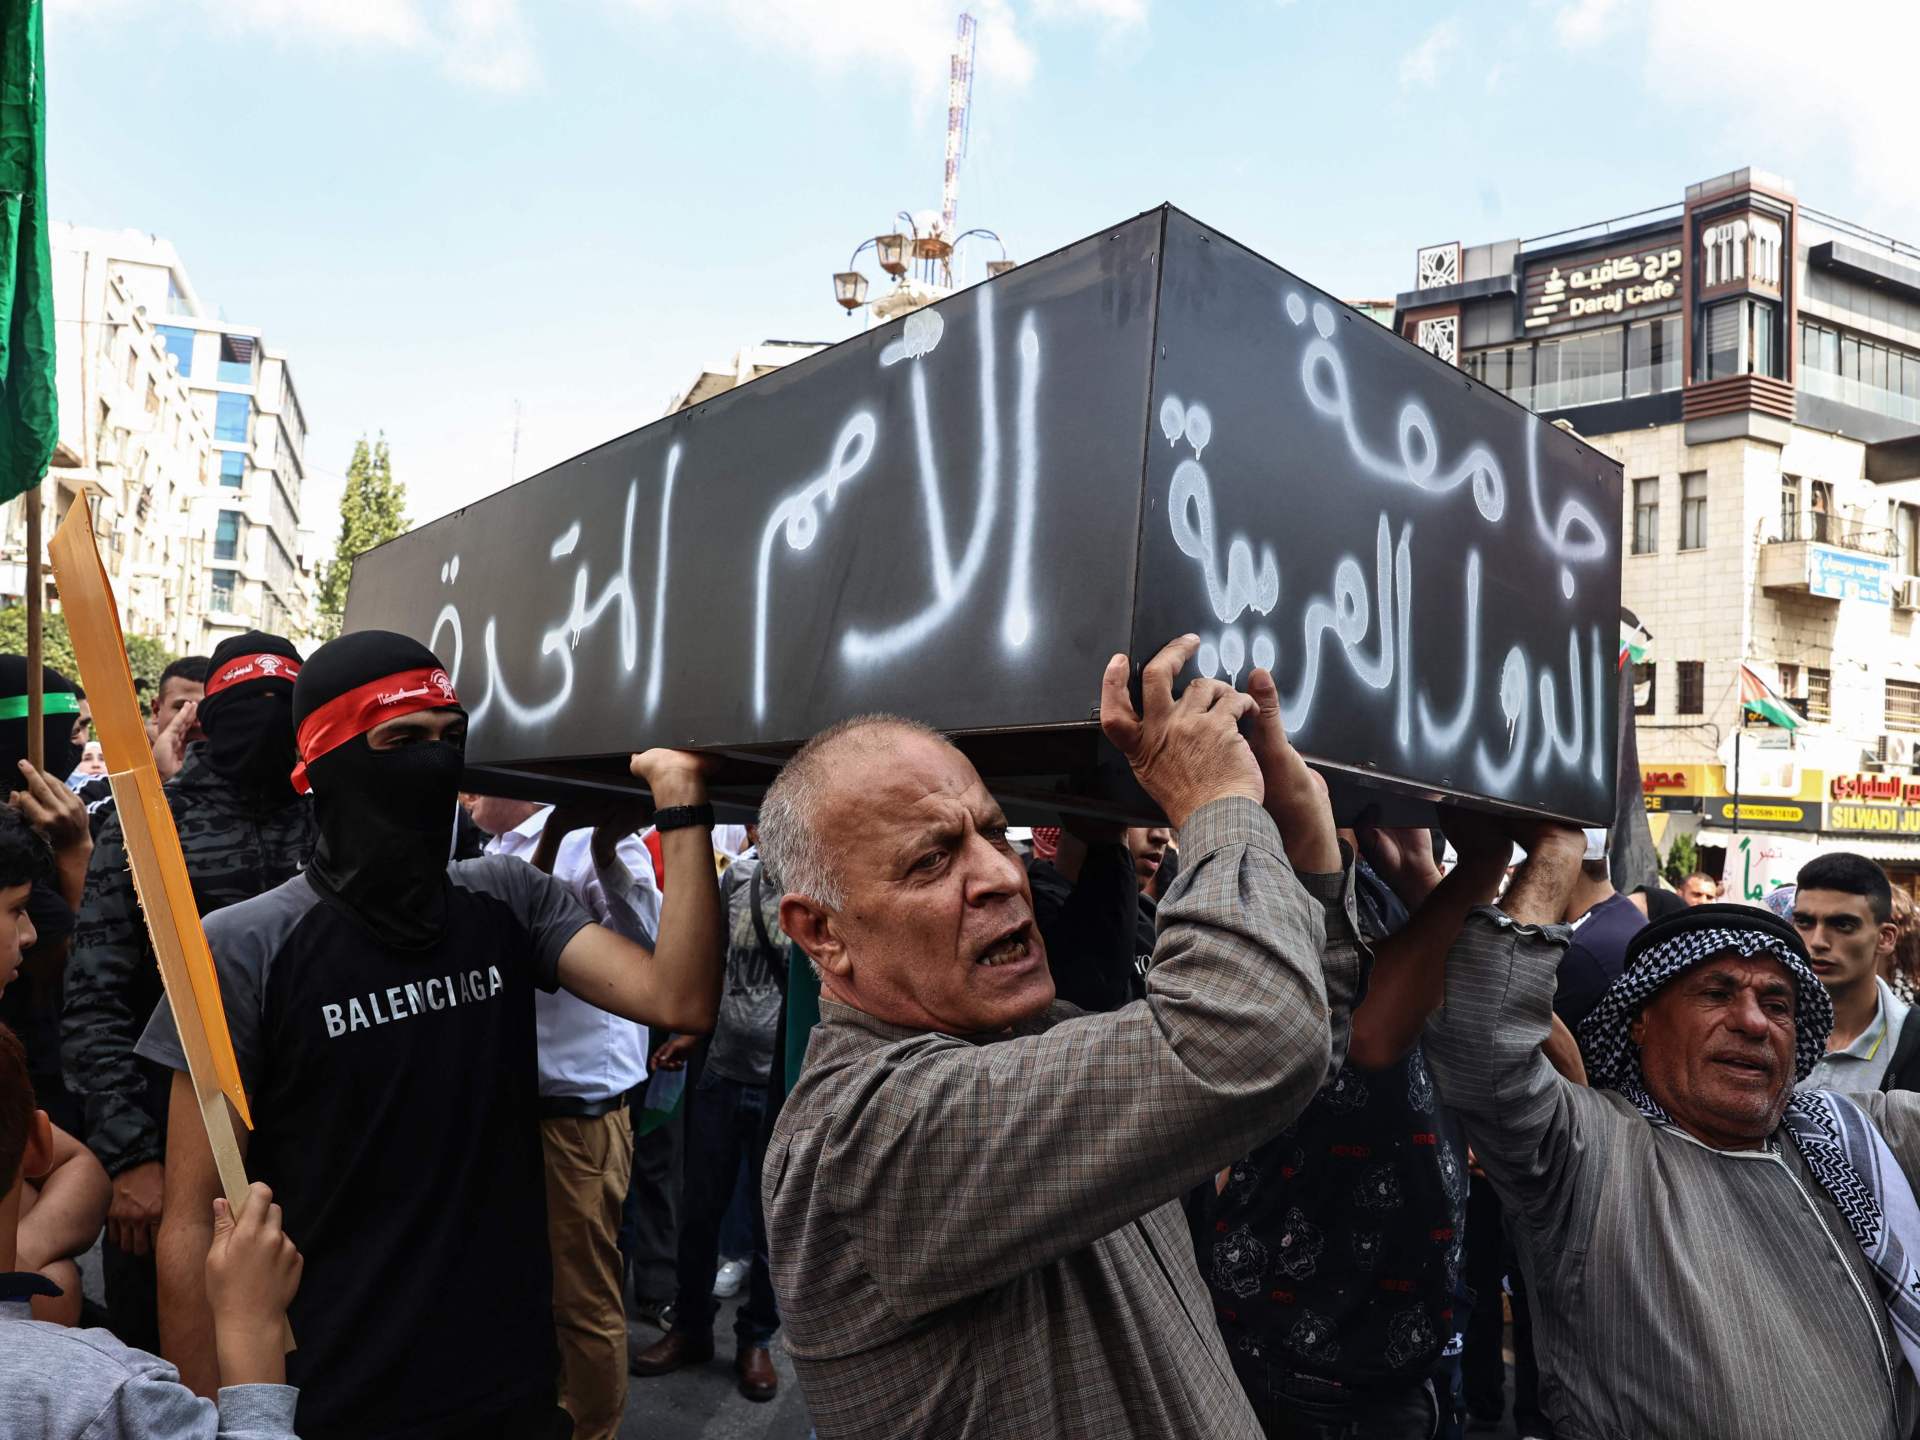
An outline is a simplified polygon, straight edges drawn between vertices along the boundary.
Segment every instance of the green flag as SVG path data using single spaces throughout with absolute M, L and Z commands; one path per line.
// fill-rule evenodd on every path
M 0 503 L 34 488 L 45 474 L 57 437 L 54 325 L 50 251 L 46 216 L 43 9 L 40 0 L 0 0 L 0 223 Z

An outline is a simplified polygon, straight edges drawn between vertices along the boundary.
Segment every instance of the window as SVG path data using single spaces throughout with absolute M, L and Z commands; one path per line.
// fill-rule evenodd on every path
M 214 544 L 214 558 L 220 560 L 233 560 L 239 557 L 240 535 L 243 518 L 239 511 L 221 510 L 218 516 Z
M 242 394 L 222 393 L 217 396 L 214 439 L 224 441 L 235 441 L 243 443 L 247 441 L 251 407 L 250 397 Z
M 1801 486 L 1801 477 L 1783 474 L 1781 483 L 1780 522 L 1779 538 L 1783 541 L 1792 541 L 1801 538 L 1801 518 L 1800 514 Z
M 222 612 L 232 612 L 237 585 L 237 572 L 226 569 L 214 569 L 209 572 L 211 581 L 209 605 L 212 610 Z
M 1811 393 L 1912 422 L 1920 422 L 1920 353 L 1809 321 L 1802 321 L 1800 328 L 1800 369 L 1796 382 Z
M 1652 716 L 1656 713 L 1657 683 L 1656 662 L 1644 662 L 1634 665 L 1632 678 L 1634 702 L 1634 714 L 1642 716 Z
M 195 331 L 186 328 L 162 325 L 155 328 L 164 342 L 167 353 L 175 359 L 178 373 L 182 377 L 190 377 Z
M 1740 374 L 1741 301 L 1723 301 L 1702 310 L 1700 331 L 1696 341 L 1696 379 L 1704 382 Z
M 1888 730 L 1910 733 L 1920 732 L 1920 683 L 1893 680 L 1885 681 L 1885 725 Z
M 1798 664 L 1780 662 L 1778 666 L 1779 684 L 1782 695 L 1790 700 L 1800 699 L 1802 693 L 1801 668 Z
M 1893 524 L 1896 567 L 1897 575 L 1911 575 L 1920 574 L 1916 567 L 1920 562 L 1920 506 L 1896 502 L 1894 506 Z
M 1699 661 L 1680 661 L 1677 665 L 1677 684 L 1676 713 L 1683 715 L 1696 715 L 1704 712 L 1704 663 Z
M 247 384 L 252 383 L 255 342 L 251 337 L 226 334 L 220 336 L 220 358 L 216 377 L 221 382 Z
M 1746 302 L 1746 318 L 1747 372 L 1765 376 L 1777 376 L 1779 372 L 1775 362 L 1775 329 L 1773 305 L 1766 301 L 1752 300 Z
M 246 458 L 243 452 L 233 451 L 220 452 L 220 484 L 225 487 L 238 489 L 244 486 L 246 468 Z
M 1830 670 L 1823 668 L 1809 667 L 1807 671 L 1806 715 L 1809 720 L 1824 721 L 1830 719 Z
M 1633 482 L 1634 514 L 1632 554 L 1652 554 L 1658 552 L 1659 482 L 1658 478 L 1637 479 Z
M 1628 347 L 1626 381 L 1626 395 L 1634 397 L 1680 389 L 1681 319 L 1677 316 L 1667 316 L 1649 321 L 1636 322 L 1628 327 Z
M 1542 412 L 1621 399 L 1624 392 L 1623 330 L 1618 326 L 1539 342 L 1535 358 L 1535 409 Z
M 1703 473 L 1694 473 L 1681 476 L 1681 532 L 1679 546 L 1682 551 L 1705 549 L 1707 542 L 1707 476 Z

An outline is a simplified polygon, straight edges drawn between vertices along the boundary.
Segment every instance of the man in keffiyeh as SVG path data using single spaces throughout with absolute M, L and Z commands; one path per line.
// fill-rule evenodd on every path
M 1648 925 L 1630 944 L 1626 966 L 1579 1032 L 1592 1090 L 1563 1081 L 1542 1056 L 1566 929 L 1556 924 L 1584 848 L 1580 832 L 1539 824 L 1514 837 L 1531 852 L 1500 903 L 1472 916 L 1447 960 L 1446 1005 L 1427 1030 L 1427 1055 L 1444 1099 L 1464 1117 L 1469 1140 L 1513 1219 L 1533 1307 L 1545 1405 L 1561 1437 L 1656 1436 L 1781 1440 L 1815 1433 L 1903 1440 L 1920 1414 L 1920 1218 L 1909 1177 L 1920 1172 L 1920 1095 L 1792 1092 L 1823 1054 L 1833 1009 L 1795 929 L 1765 909 L 1710 903 Z

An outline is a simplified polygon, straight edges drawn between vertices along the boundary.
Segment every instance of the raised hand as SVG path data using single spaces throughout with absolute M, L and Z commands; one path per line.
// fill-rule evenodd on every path
M 1267 669 L 1254 669 L 1249 676 L 1249 690 L 1256 714 L 1252 751 L 1262 772 L 1266 808 L 1279 830 L 1289 859 L 1296 870 L 1307 874 L 1330 874 L 1342 870 L 1339 843 L 1326 783 L 1320 775 L 1306 764 L 1286 737 L 1276 685 Z
M 1234 794 L 1261 801 L 1264 793 L 1260 766 L 1237 727 L 1240 719 L 1254 710 L 1254 699 L 1215 679 L 1191 680 L 1177 702 L 1172 695 L 1172 680 L 1198 650 L 1199 637 L 1189 634 L 1165 646 L 1144 669 L 1142 683 L 1143 714 L 1136 713 L 1127 690 L 1128 660 L 1118 653 L 1109 662 L 1102 678 L 1101 726 L 1104 732 L 1126 758 L 1142 786 L 1176 829 L 1208 802 Z
M 648 786 L 657 806 L 664 807 L 704 803 L 707 799 L 706 779 L 714 764 L 712 758 L 691 752 L 662 748 L 654 748 L 630 756 L 630 772 Z
M 152 745 L 152 752 L 158 776 L 163 782 L 171 778 L 183 765 L 185 751 L 189 743 L 188 737 L 197 719 L 198 702 L 188 702 L 179 707 L 165 726 L 156 735 Z

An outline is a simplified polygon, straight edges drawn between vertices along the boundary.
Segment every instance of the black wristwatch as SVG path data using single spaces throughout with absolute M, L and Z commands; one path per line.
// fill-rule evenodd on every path
M 654 827 L 661 833 L 696 826 L 710 829 L 715 823 L 715 813 L 711 803 L 667 807 L 657 810 L 653 817 Z

